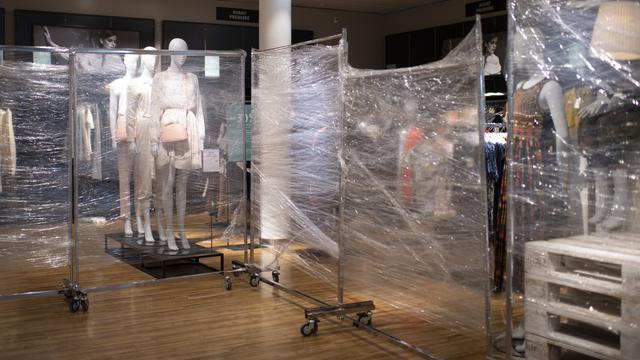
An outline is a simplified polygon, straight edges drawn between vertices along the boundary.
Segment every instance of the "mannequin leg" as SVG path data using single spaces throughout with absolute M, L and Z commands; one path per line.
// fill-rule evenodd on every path
M 164 216 L 164 212 L 163 208 L 164 204 L 164 199 L 163 195 L 165 183 L 168 176 L 168 166 L 155 168 L 156 178 L 154 184 L 154 203 L 156 215 L 158 235 L 160 239 L 160 244 L 165 245 L 167 241 L 166 233 L 165 228 L 162 223 L 162 220 Z
M 175 176 L 175 169 L 171 163 L 168 167 L 167 176 L 164 180 L 162 195 L 163 201 L 163 211 L 165 216 L 166 230 L 165 234 L 167 238 L 168 249 L 175 251 L 178 250 L 175 240 L 173 229 L 173 192 Z
M 125 237 L 132 237 L 133 233 L 131 225 L 130 192 L 130 178 L 131 162 L 128 143 L 118 143 L 117 148 L 117 161 L 119 180 L 120 204 L 120 214 L 124 221 L 124 231 Z
M 609 185 L 607 179 L 607 169 L 603 168 L 593 169 L 595 181 L 595 215 L 587 221 L 591 224 L 598 224 L 605 220 L 605 219 L 609 213 L 610 207 L 610 202 Z
M 603 226 L 605 230 L 610 231 L 615 230 L 623 226 L 627 218 L 627 210 L 629 207 L 629 195 L 627 177 L 627 169 L 618 169 L 613 172 L 614 192 L 614 198 L 609 217 L 604 221 Z
M 190 172 L 189 170 L 177 170 L 176 189 L 176 202 L 178 221 L 178 229 L 181 241 L 181 245 L 183 249 L 189 249 L 190 245 L 187 239 L 185 231 L 185 217 L 186 207 L 187 189 L 187 185 L 188 179 Z

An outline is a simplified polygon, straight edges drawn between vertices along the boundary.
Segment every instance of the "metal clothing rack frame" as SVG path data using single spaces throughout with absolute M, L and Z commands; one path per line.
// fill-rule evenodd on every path
M 340 176 L 338 226 L 337 234 L 338 252 L 337 304 L 331 304 L 303 292 L 285 286 L 279 283 L 280 272 L 278 266 L 274 269 L 263 269 L 255 264 L 254 253 L 256 230 L 253 226 L 249 229 L 250 235 L 250 263 L 232 262 L 234 269 L 248 273 L 250 277 L 250 285 L 256 287 L 261 282 L 294 296 L 316 303 L 318 307 L 304 309 L 306 321 L 301 328 L 302 335 L 307 336 L 317 333 L 319 317 L 335 316 L 340 320 L 346 320 L 351 321 L 353 325 L 392 342 L 427 358 L 434 359 L 442 359 L 427 349 L 422 348 L 373 326 L 371 322 L 375 306 L 372 300 L 353 303 L 344 303 L 344 247 L 343 230 L 344 223 L 345 175 L 342 170 Z M 288 48 L 292 49 L 303 46 L 338 40 L 344 45 L 346 51 L 339 57 L 339 69 L 348 64 L 347 53 L 347 38 L 346 29 L 343 29 L 342 34 L 326 37 L 289 46 L 285 46 L 259 51 L 265 52 Z M 490 295 L 488 291 L 491 279 L 487 276 L 485 296 L 485 318 L 488 325 L 490 322 Z M 484 103 L 484 81 L 482 73 L 482 64 L 478 64 L 479 87 L 477 93 L 480 103 Z M 340 124 L 341 129 L 340 147 L 344 147 L 344 134 L 345 126 L 342 118 Z M 485 347 L 490 346 L 489 330 L 485 335 Z M 483 107 L 479 107 L 478 112 L 478 119 L 484 119 Z M 482 144 L 484 129 L 478 129 L 478 136 Z M 270 280 L 262 275 L 262 273 L 271 270 L 272 275 Z M 480 17 L 476 15 L 476 26 L 480 27 Z M 481 157 L 481 168 L 484 168 L 484 158 Z M 479 29 L 476 36 L 481 36 Z M 341 108 L 340 114 L 345 113 Z M 250 209 L 250 203 L 246 207 Z M 488 267 L 488 257 L 486 257 Z
M 0 51 L 4 52 L 47 53 L 64 53 L 69 55 L 68 72 L 68 86 L 69 96 L 68 119 L 67 118 L 69 139 L 67 146 L 67 154 L 69 182 L 69 193 L 67 198 L 70 205 L 68 210 L 69 222 L 67 229 L 67 238 L 69 242 L 68 253 L 68 277 L 62 279 L 62 288 L 58 290 L 32 291 L 9 294 L 0 294 L 0 300 L 13 300 L 37 297 L 53 297 L 63 295 L 69 306 L 70 311 L 89 311 L 89 293 L 93 293 L 138 287 L 142 287 L 156 284 L 215 275 L 221 275 L 242 271 L 237 269 L 231 270 L 224 270 L 200 274 L 166 278 L 134 281 L 126 283 L 85 288 L 81 287 L 80 274 L 80 261 L 79 256 L 80 240 L 78 232 L 78 169 L 77 154 L 78 142 L 76 118 L 77 69 L 76 64 L 78 54 L 109 54 L 124 55 L 128 54 L 166 56 L 176 55 L 195 56 L 218 56 L 239 57 L 241 67 L 239 83 L 242 84 L 238 95 L 240 99 L 244 99 L 244 67 L 246 55 L 244 50 L 228 51 L 196 50 L 179 51 L 159 50 L 89 49 L 0 45 Z M 247 193 L 246 182 L 247 176 L 246 161 L 243 161 L 242 169 L 243 193 L 240 203 L 242 207 L 247 203 Z M 248 262 L 248 246 L 247 225 L 245 221 L 244 242 L 244 260 Z M 246 137 L 243 138 L 243 159 L 246 159 Z M 228 275 L 225 279 L 225 287 L 230 291 L 231 285 Z M 244 119 L 242 119 L 242 134 L 246 132 Z

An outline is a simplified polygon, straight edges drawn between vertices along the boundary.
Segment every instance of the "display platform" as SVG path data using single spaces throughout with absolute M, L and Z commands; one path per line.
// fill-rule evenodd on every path
M 138 244 L 138 241 L 143 239 L 135 237 L 126 237 L 122 234 L 106 234 L 104 240 L 105 252 L 135 267 L 144 272 L 157 278 L 191 275 L 207 272 L 215 272 L 224 270 L 224 254 L 213 249 L 203 247 L 196 244 L 192 244 L 190 249 L 181 249 L 177 251 L 171 251 L 164 245 L 157 241 L 152 245 Z M 221 268 L 217 269 L 201 262 L 200 259 L 219 256 Z M 115 241 L 121 245 L 116 248 L 109 248 L 109 241 Z

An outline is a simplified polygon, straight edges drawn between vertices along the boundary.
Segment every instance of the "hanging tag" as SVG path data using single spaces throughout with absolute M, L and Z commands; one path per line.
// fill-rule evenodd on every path
M 206 173 L 211 172 L 220 172 L 220 164 L 219 149 L 205 149 L 202 153 L 202 160 L 203 162 L 202 171 Z
M 574 109 L 580 109 L 582 99 L 581 97 L 577 97 L 574 103 Z
M 205 77 L 210 78 L 218 78 L 220 75 L 220 58 L 217 56 L 205 56 Z

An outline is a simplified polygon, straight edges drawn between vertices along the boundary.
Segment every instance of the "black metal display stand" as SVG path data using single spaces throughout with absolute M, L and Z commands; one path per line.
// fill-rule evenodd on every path
M 193 267 L 203 268 L 212 272 L 224 271 L 224 254 L 215 250 L 210 248 L 206 248 L 196 244 L 191 244 L 191 249 L 181 249 L 177 251 L 172 251 L 168 249 L 166 245 L 162 245 L 157 241 L 152 245 L 144 245 L 144 238 L 125 237 L 121 234 L 106 234 L 104 240 L 105 252 L 119 258 L 137 259 L 137 266 L 144 271 L 160 278 L 167 278 L 167 267 L 182 265 L 190 265 Z M 202 258 L 219 257 L 220 261 L 220 269 L 217 269 L 201 262 Z M 109 248 L 109 239 L 120 244 L 120 248 Z M 160 268 L 159 274 L 154 270 Z

